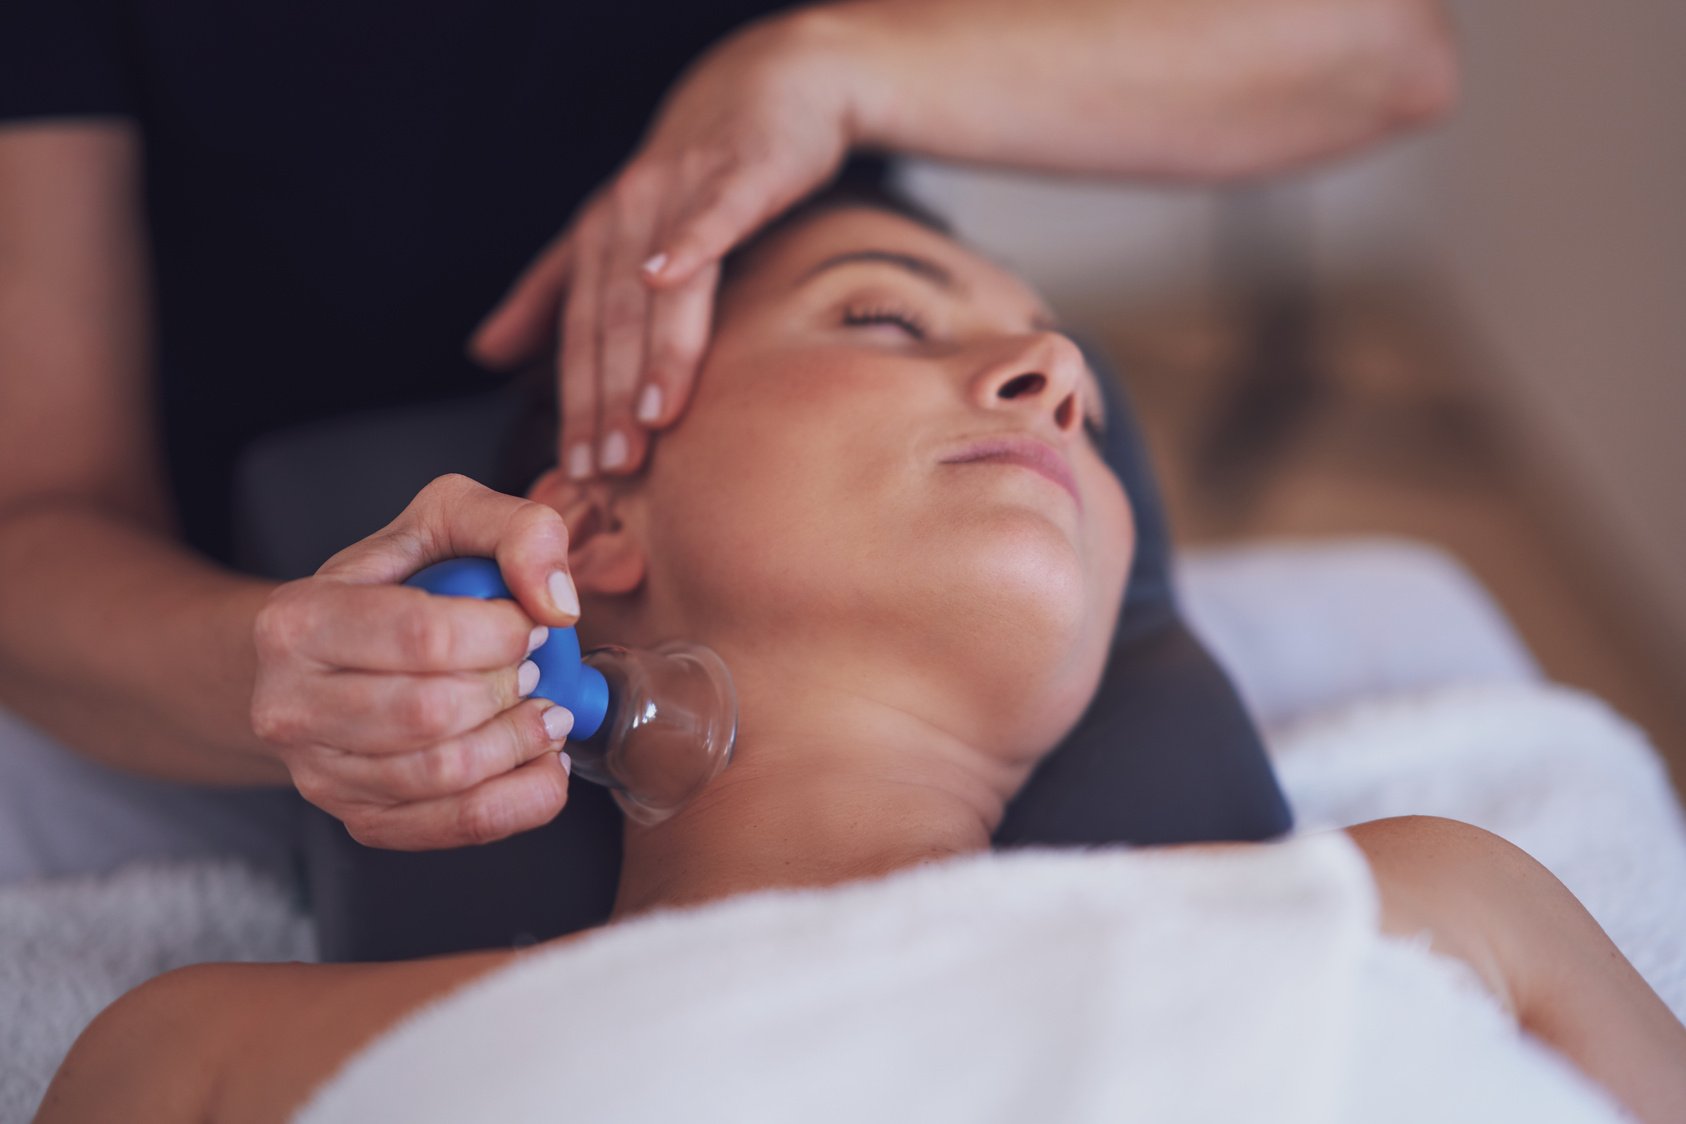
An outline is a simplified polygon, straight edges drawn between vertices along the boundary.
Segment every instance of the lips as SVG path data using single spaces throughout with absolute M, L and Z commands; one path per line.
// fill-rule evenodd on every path
M 1039 473 L 1063 487 L 1081 504 L 1076 478 L 1066 458 L 1050 444 L 1026 435 L 999 435 L 974 441 L 958 452 L 943 458 L 942 463 L 956 464 L 979 463 L 1000 463 L 1017 465 Z

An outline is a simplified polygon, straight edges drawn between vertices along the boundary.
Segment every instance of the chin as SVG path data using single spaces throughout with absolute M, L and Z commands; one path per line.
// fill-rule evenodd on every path
M 1064 531 L 1037 513 L 1020 511 L 995 512 L 929 535 L 922 550 L 942 552 L 931 571 L 937 578 L 931 595 L 942 607 L 962 660 L 976 661 L 986 678 L 1001 677 L 1000 690 L 1046 694 L 1049 684 L 1067 680 L 1096 623 L 1092 587 L 1083 556 Z M 1009 661 L 1011 675 L 1002 675 L 999 645 L 1010 645 L 1017 658 Z
M 998 595 L 1019 603 L 1028 600 L 1039 603 L 1047 614 L 1059 619 L 1079 619 L 1088 595 L 1084 555 L 1069 526 L 1040 508 L 1018 505 L 1000 505 L 989 509 L 966 512 L 939 532 L 943 551 L 979 576 L 974 580 L 998 590 Z

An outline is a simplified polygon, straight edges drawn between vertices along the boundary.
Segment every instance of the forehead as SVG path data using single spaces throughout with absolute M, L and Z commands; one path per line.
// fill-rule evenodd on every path
M 904 255 L 931 263 L 948 276 L 946 288 L 955 299 L 1017 322 L 1052 324 L 1053 316 L 1037 292 L 1014 274 L 944 234 L 895 213 L 868 206 L 845 205 L 820 212 L 776 233 L 746 261 L 739 287 L 750 298 L 780 294 L 803 282 L 815 269 L 841 257 L 865 256 L 861 251 L 878 251 L 887 256 Z

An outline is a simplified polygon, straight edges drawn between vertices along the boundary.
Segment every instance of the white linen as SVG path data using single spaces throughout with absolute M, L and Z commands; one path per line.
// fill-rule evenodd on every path
M 1256 719 L 1267 726 L 1365 699 L 1462 683 L 1538 681 L 1539 667 L 1492 597 L 1450 553 L 1429 544 L 1395 537 L 1377 536 L 1329 540 L 1267 539 L 1185 553 L 1176 558 L 1174 574 L 1181 604 L 1190 626 L 1227 671 Z
M 414 1016 L 353 1062 L 297 1119 L 302 1124 L 398 1119 L 410 1122 L 591 1120 L 847 1124 L 888 1119 L 928 1122 L 1277 1121 L 1609 1121 L 1621 1119 L 1604 1096 L 1562 1060 L 1520 1035 L 1462 965 L 1376 933 L 1376 895 L 1362 853 L 1341 833 L 1215 851 L 1172 848 L 979 856 L 830 891 L 764 893 L 633 922 L 531 957 Z

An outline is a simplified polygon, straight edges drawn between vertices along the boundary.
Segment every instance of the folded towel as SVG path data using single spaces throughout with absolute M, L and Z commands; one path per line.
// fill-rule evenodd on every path
M 1120 1121 L 1610 1121 L 1622 1119 L 1605 1096 L 1559 1057 L 1522 1035 L 1464 965 L 1376 932 L 1377 899 L 1362 852 L 1341 832 L 1221 850 L 1127 849 L 976 856 L 831 890 L 768 892 L 643 918 L 529 957 L 413 1015 L 351 1063 L 297 1118 L 301 1122 L 540 1120 L 848 1122 L 897 1118 L 927 1122 Z

